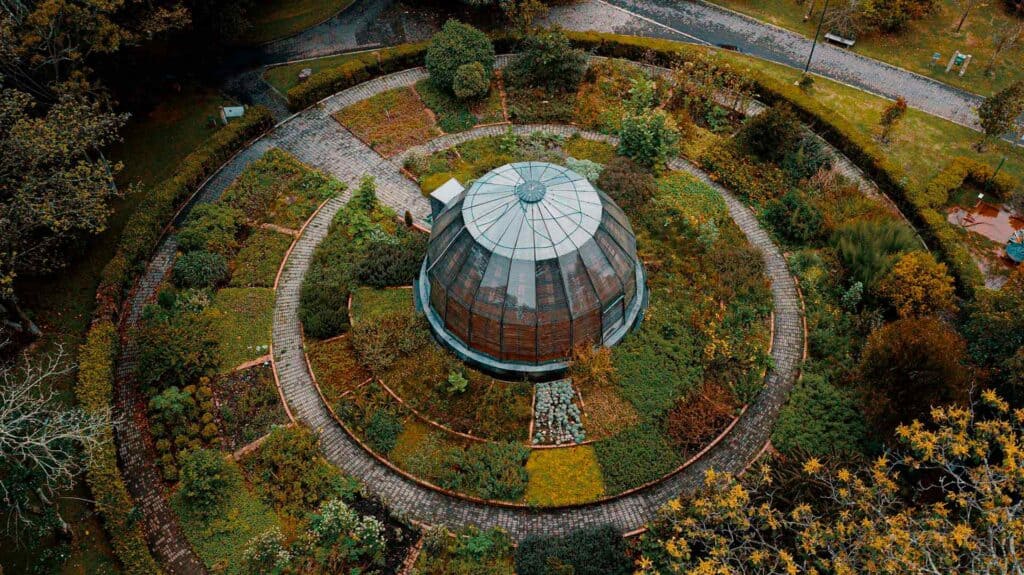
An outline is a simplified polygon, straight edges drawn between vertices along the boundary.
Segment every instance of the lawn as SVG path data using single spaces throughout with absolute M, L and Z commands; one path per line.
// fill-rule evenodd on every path
M 552 449 L 533 449 L 526 464 L 529 480 L 525 496 L 528 504 L 543 506 L 577 504 L 595 500 L 603 496 L 605 492 L 599 463 L 593 447 L 589 445 Z
M 274 299 L 274 290 L 266 288 L 223 288 L 216 293 L 210 306 L 204 313 L 210 318 L 214 335 L 220 346 L 221 365 L 223 370 L 230 371 L 239 365 L 267 354 L 269 350 Z
M 230 574 L 241 573 L 240 569 L 245 548 L 250 539 L 280 524 L 278 516 L 244 485 L 238 465 L 231 461 L 229 469 L 236 487 L 226 490 L 225 499 L 220 509 L 206 517 L 192 512 L 178 491 L 171 499 L 171 505 L 178 517 L 182 532 L 204 564 L 214 572 Z
M 262 77 L 281 94 L 285 95 L 290 89 L 299 84 L 298 75 L 303 69 L 310 68 L 315 75 L 321 71 L 337 67 L 359 56 L 362 52 L 342 54 L 276 66 L 267 68 Z
M 246 10 L 246 14 L 253 26 L 240 40 L 241 43 L 258 44 L 290 36 L 316 25 L 339 12 L 351 4 L 353 0 L 259 0 Z
M 272 287 L 282 260 L 294 238 L 281 232 L 265 229 L 257 229 L 242 243 L 238 252 L 231 262 L 231 275 L 230 286 L 235 287 Z
M 894 131 L 887 149 L 896 163 L 904 167 L 911 185 L 923 186 L 949 163 L 952 157 L 962 155 L 996 167 L 1003 155 L 1007 158 L 1003 171 L 1024 182 L 1024 149 L 1002 141 L 993 144 L 985 153 L 978 153 L 973 146 L 981 139 L 981 134 L 968 128 L 914 109 L 909 109 L 905 118 Z M 816 78 L 812 89 L 805 97 L 815 100 L 832 110 L 838 116 L 853 124 L 863 134 L 874 135 L 882 112 L 889 101 L 854 88 L 821 78 Z M 722 57 L 740 66 L 762 71 L 783 81 L 792 82 L 799 78 L 801 72 L 780 65 L 729 52 L 723 52 Z
M 335 119 L 380 154 L 387 157 L 414 146 L 422 144 L 441 134 L 435 123 L 434 114 L 424 105 L 414 88 L 409 87 L 390 90 L 361 101 L 344 108 L 334 115 Z
M 971 11 L 960 33 L 954 32 L 961 13 L 955 0 L 938 0 L 936 12 L 920 20 L 910 22 L 904 32 L 897 34 L 865 36 L 858 38 L 853 51 L 893 64 L 958 87 L 986 96 L 1024 76 L 1024 69 L 1020 65 L 1024 50 L 1020 44 L 1008 51 L 990 77 L 984 72 L 994 53 L 993 38 L 1014 19 L 1003 10 L 1001 0 L 978 2 Z M 815 16 L 808 21 L 803 20 L 808 4 L 799 4 L 794 0 L 711 0 L 712 2 L 811 37 L 815 34 L 822 3 L 818 2 L 815 9 Z M 945 73 L 945 67 L 955 50 L 974 55 L 973 59 L 963 77 L 958 76 L 956 72 Z M 941 54 L 940 64 L 931 65 L 932 54 L 937 52 Z
M 372 322 L 384 315 L 402 310 L 413 313 L 413 294 L 411 289 L 398 288 L 388 289 L 376 289 L 363 286 L 352 290 L 352 310 L 351 321 L 353 325 L 367 321 Z

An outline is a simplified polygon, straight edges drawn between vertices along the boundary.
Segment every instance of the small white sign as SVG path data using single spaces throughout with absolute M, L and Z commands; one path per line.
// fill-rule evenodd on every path
M 226 106 L 222 108 L 223 114 L 225 118 L 238 118 L 244 116 L 245 109 L 244 106 Z

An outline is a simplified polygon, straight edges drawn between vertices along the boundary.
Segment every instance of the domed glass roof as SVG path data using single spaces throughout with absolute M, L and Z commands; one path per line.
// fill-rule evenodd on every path
M 581 343 L 615 345 L 635 323 L 645 302 L 644 271 L 636 253 L 636 241 L 627 217 L 612 200 L 575 171 L 549 163 L 526 162 L 505 165 L 487 173 L 444 207 L 434 223 L 418 286 L 418 298 L 435 334 L 463 358 L 494 371 L 536 375 L 563 370 L 574 346 Z
M 467 194 L 462 208 L 467 229 L 480 244 L 494 253 L 518 260 L 542 260 L 560 256 L 575 250 L 593 236 L 600 223 L 603 209 L 600 197 L 588 180 L 569 169 L 549 163 L 524 162 L 505 165 L 490 172 L 475 182 Z

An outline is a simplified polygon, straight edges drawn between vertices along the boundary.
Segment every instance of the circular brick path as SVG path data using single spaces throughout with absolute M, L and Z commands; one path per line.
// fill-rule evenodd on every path
M 723 194 L 732 215 L 753 245 L 761 251 L 772 284 L 775 314 L 773 350 L 774 368 L 767 377 L 765 387 L 727 438 L 684 472 L 639 492 L 606 503 L 556 511 L 538 511 L 492 507 L 447 496 L 401 478 L 360 448 L 331 418 L 319 398 L 306 367 L 297 312 L 300 286 L 314 247 L 324 238 L 332 217 L 347 199 L 347 195 L 328 202 L 308 225 L 285 264 L 278 287 L 273 328 L 273 356 L 284 394 L 296 416 L 321 434 L 325 454 L 335 465 L 362 481 L 395 511 L 429 523 L 502 527 L 518 540 L 530 533 L 563 534 L 585 525 L 612 524 L 626 532 L 644 525 L 666 500 L 697 487 L 707 468 L 738 473 L 754 460 L 769 438 L 773 424 L 797 376 L 804 345 L 801 301 L 785 260 L 747 207 L 687 162 L 676 159 L 670 168 L 691 172 Z M 378 155 L 330 117 L 345 106 L 390 89 L 408 86 L 427 76 L 421 67 L 381 77 L 333 95 L 317 105 L 291 117 L 228 161 L 200 190 L 194 203 L 215 201 L 247 166 L 275 147 L 286 150 L 305 163 L 355 187 L 364 174 L 376 177 L 379 199 L 400 213 L 409 210 L 417 220 L 429 214 L 429 205 L 417 186 L 399 173 L 404 154 L 389 160 Z M 151 461 L 156 457 L 139 422 L 144 420 L 144 405 L 138 401 L 133 374 L 136 344 L 125 336 L 115 386 L 118 413 L 124 422 L 117 428 L 118 452 L 129 490 L 141 509 L 149 542 L 167 573 L 200 575 L 206 571 L 181 531 L 176 518 L 166 502 L 163 485 Z M 156 290 L 169 271 L 177 245 L 172 235 L 162 242 L 131 296 L 123 326 L 128 329 L 139 320 L 143 306 L 155 299 Z M 472 138 L 503 133 L 508 127 L 492 126 L 437 138 L 423 147 L 423 151 L 446 148 Z M 570 126 L 514 126 L 516 132 L 527 133 L 539 129 L 569 135 L 578 131 Z M 582 133 L 587 137 L 615 141 L 604 135 Z
M 326 236 L 331 220 L 346 201 L 342 197 L 330 201 L 316 215 L 297 242 L 283 270 L 278 287 L 273 328 L 273 355 L 284 395 L 296 416 L 319 432 L 326 457 L 346 473 L 364 482 L 368 489 L 398 513 L 428 523 L 441 523 L 455 527 L 470 525 L 482 528 L 501 527 L 517 540 L 531 534 L 564 534 L 580 527 L 611 524 L 625 533 L 642 527 L 668 499 L 697 488 L 707 469 L 739 473 L 754 460 L 768 440 L 773 424 L 797 376 L 804 346 L 802 307 L 796 286 L 782 255 L 750 211 L 740 200 L 713 182 L 689 163 L 677 158 L 670 163 L 670 168 L 689 172 L 717 190 L 723 196 L 735 221 L 762 255 L 772 285 L 775 323 L 772 357 L 774 368 L 766 378 L 766 385 L 731 433 L 705 456 L 681 472 L 647 489 L 604 503 L 548 511 L 505 508 L 470 502 L 418 485 L 393 472 L 365 451 L 334 421 L 316 391 L 303 356 L 301 328 L 298 313 L 301 284 L 316 245 Z M 415 151 L 428 152 L 447 148 L 467 140 L 504 133 L 506 126 L 489 126 L 438 138 Z M 513 130 L 524 134 L 538 130 L 569 136 L 577 132 L 584 137 L 616 143 L 614 138 L 561 125 L 520 125 Z M 393 159 L 390 164 L 396 172 L 409 151 Z

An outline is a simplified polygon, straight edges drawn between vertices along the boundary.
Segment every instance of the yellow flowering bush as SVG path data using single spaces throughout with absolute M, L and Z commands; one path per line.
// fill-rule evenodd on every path
M 1014 410 L 993 391 L 985 391 L 974 409 L 956 406 L 933 409 L 929 423 L 916 422 L 898 427 L 899 448 L 856 468 L 832 466 L 814 457 L 803 462 L 802 472 L 816 496 L 799 500 L 780 491 L 767 464 L 741 479 L 708 470 L 702 487 L 692 497 L 669 501 L 641 542 L 635 571 L 639 574 L 682 573 L 693 575 L 782 573 L 797 574 L 1019 573 L 1022 565 L 1016 551 L 1024 531 L 1024 447 L 1024 410 Z

